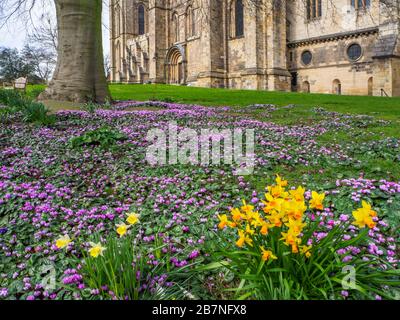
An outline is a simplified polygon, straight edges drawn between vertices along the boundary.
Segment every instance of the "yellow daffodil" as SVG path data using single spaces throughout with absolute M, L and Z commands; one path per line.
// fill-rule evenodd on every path
M 248 223 L 246 226 L 246 227 L 245 231 L 247 233 L 245 234 L 254 235 L 255 231 L 255 229 L 254 231 Z
M 278 185 L 276 186 L 268 186 L 268 193 L 274 198 L 285 198 L 288 196 L 288 192 L 286 192 L 284 188 L 282 186 Z
M 306 257 L 309 258 L 311 256 L 311 252 L 310 251 L 312 248 L 312 246 L 308 246 L 304 245 L 302 246 L 300 246 L 300 251 L 303 255 L 304 253 Z
M 296 190 L 290 190 L 289 192 L 292 197 L 292 198 L 298 202 L 304 202 L 305 198 L 304 195 L 306 191 L 304 187 L 299 186 Z
M 310 208 L 312 209 L 323 210 L 324 208 L 323 202 L 325 198 L 325 194 L 324 193 L 318 194 L 317 192 L 313 191 L 312 194 L 312 198 L 310 201 Z
M 288 223 L 285 224 L 289 229 L 291 233 L 297 236 L 301 233 L 303 229 L 307 224 L 302 222 L 301 220 L 296 220 L 290 219 Z
M 272 251 L 268 250 L 266 250 L 262 245 L 260 248 L 262 252 L 262 260 L 265 261 L 272 260 L 276 260 L 277 258 L 273 253 Z
M 72 241 L 68 235 L 63 235 L 65 236 L 62 236 L 56 240 L 56 245 L 58 249 L 62 249 L 68 246 Z
M 245 219 L 245 215 L 237 208 L 232 208 L 234 209 L 231 209 L 232 220 L 235 222 L 238 222 L 244 219 Z
M 304 202 L 299 202 L 295 200 L 287 200 L 282 206 L 282 210 L 286 215 L 288 219 L 293 219 L 298 220 L 302 219 L 303 216 L 307 209 L 307 208 Z
M 265 236 L 266 235 L 268 234 L 270 228 L 271 230 L 272 226 L 273 228 L 274 226 L 268 223 L 264 222 L 261 227 L 260 232 L 261 234 Z
M 119 224 L 115 225 L 117 226 L 117 230 L 116 230 L 119 236 L 122 237 L 126 234 L 129 228 L 129 226 L 124 223 Z
M 300 243 L 301 241 L 301 239 L 297 238 L 297 235 L 295 234 L 290 230 L 287 231 L 289 232 L 281 232 L 282 236 L 281 240 L 284 240 L 284 242 L 286 245 L 290 245 L 292 246 Z
M 100 244 L 102 243 L 93 243 L 91 242 L 89 243 L 91 246 L 88 251 L 90 255 L 94 258 L 96 258 L 103 255 L 103 252 L 107 249 Z
M 239 238 L 236 243 L 237 246 L 241 248 L 242 247 L 246 244 L 250 246 L 254 245 L 253 244 L 253 240 L 242 230 L 238 230 Z
M 363 227 L 367 226 L 371 229 L 375 227 L 377 223 L 373 221 L 373 217 L 376 217 L 377 215 L 376 211 L 372 210 L 372 209 L 371 205 L 364 201 L 362 203 L 362 208 L 357 209 L 357 210 L 352 212 L 354 219 L 356 220 L 352 223 L 360 228 L 365 228 Z
M 288 181 L 284 180 L 282 180 L 282 179 L 279 175 L 278 173 L 277 175 L 276 182 L 278 186 L 285 187 L 288 185 Z
M 260 215 L 258 211 L 256 212 L 254 212 L 254 213 L 251 220 L 249 221 L 251 225 L 252 226 L 258 228 L 256 227 L 261 227 L 265 222 L 261 216 Z
M 257 212 L 259 211 L 251 211 L 247 212 L 247 213 L 245 217 L 247 221 L 247 222 L 252 224 L 252 223 L 257 221 L 261 218 L 259 213 Z
M 247 214 L 248 213 L 253 211 L 254 210 L 254 206 L 248 205 L 245 200 L 242 200 L 243 204 L 243 206 L 241 208 L 242 211 Z
M 368 211 L 371 217 L 375 217 L 377 216 L 377 212 L 373 210 L 371 205 L 365 201 L 363 199 L 362 204 L 362 208 L 367 211 Z
M 140 215 L 135 213 L 128 213 L 127 216 L 128 216 L 126 220 L 130 225 L 134 225 L 140 222 L 139 217 L 140 219 Z
M 281 209 L 283 202 L 284 204 L 284 199 L 276 198 L 271 195 L 271 194 L 268 193 L 264 195 L 267 201 L 261 201 L 263 202 L 265 206 L 263 209 L 263 210 L 265 213 L 269 213 L 273 210 L 278 211 L 278 213 Z
M 229 220 L 226 214 L 223 215 L 218 215 L 218 217 L 220 221 L 218 228 L 222 230 L 228 226 L 232 228 L 233 228 L 237 225 Z
M 278 228 L 282 226 L 283 222 L 282 223 L 283 218 L 283 214 L 275 211 L 273 211 L 269 216 L 268 214 L 267 218 L 273 226 L 278 227 Z

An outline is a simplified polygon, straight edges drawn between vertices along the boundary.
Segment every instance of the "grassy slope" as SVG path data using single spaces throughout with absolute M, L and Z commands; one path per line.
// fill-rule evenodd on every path
M 175 102 L 191 103 L 215 106 L 243 106 L 255 103 L 274 104 L 281 106 L 292 104 L 298 105 L 308 109 L 309 107 L 322 106 L 327 109 L 334 111 L 345 113 L 353 113 L 373 115 L 388 119 L 400 119 L 400 98 L 367 97 L 353 96 L 343 96 L 320 94 L 311 94 L 242 90 L 215 89 L 160 85 L 126 85 L 114 84 L 110 86 L 114 100 L 136 100 L 143 101 L 151 99 L 161 100 L 167 98 L 172 98 Z
M 274 104 L 281 106 L 292 104 L 300 105 L 300 110 L 307 111 L 310 107 L 321 106 L 330 110 L 345 113 L 352 113 L 372 115 L 380 118 L 393 120 L 400 119 L 400 97 L 393 98 L 379 97 L 342 96 L 321 94 L 309 94 L 295 93 L 242 90 L 215 89 L 164 85 L 133 85 L 113 84 L 110 87 L 113 98 L 117 100 L 132 100 L 145 101 L 150 99 L 163 100 L 171 97 L 174 101 L 178 102 L 211 106 L 243 106 L 256 103 Z M 44 86 L 29 86 L 28 92 L 39 89 L 44 88 Z

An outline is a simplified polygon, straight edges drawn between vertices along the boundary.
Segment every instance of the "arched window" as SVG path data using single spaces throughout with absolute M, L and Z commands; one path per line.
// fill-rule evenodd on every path
M 187 37 L 190 37 L 194 35 L 194 28 L 193 21 L 194 19 L 193 14 L 193 10 L 191 6 L 189 6 L 186 12 L 186 23 Z
M 121 33 L 121 21 L 120 23 L 121 10 L 119 6 L 117 6 L 115 16 L 115 27 L 116 37 L 119 37 Z
M 342 93 L 342 87 L 341 83 L 339 79 L 335 79 L 333 82 L 333 94 L 341 95 Z
M 178 17 L 176 13 L 175 12 L 172 16 L 171 25 L 171 35 L 172 41 L 173 43 L 178 42 L 179 38 L 179 32 Z
M 189 6 L 186 12 L 186 23 L 187 37 L 190 37 L 195 36 L 197 32 L 196 27 L 196 19 L 197 19 L 196 15 L 196 11 L 190 6 Z
M 139 5 L 138 10 L 138 34 L 141 35 L 145 34 L 145 9 L 144 5 Z
M 198 35 L 197 34 L 196 22 L 197 20 L 196 11 L 197 10 L 193 9 L 191 11 L 191 20 L 192 36 Z
M 241 0 L 236 0 L 235 3 L 235 36 L 238 37 L 243 36 L 244 34 L 244 12 L 243 1 Z

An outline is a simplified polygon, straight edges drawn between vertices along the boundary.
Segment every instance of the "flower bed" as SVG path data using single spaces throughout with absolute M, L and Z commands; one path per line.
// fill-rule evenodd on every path
M 259 120 L 243 113 L 233 114 L 229 108 L 225 109 L 154 103 L 160 110 L 122 111 L 133 106 L 130 102 L 115 105 L 117 110 L 63 111 L 56 114 L 56 123 L 48 127 L 40 127 L 25 123 L 17 116 L 0 128 L 0 254 L 1 260 L 0 297 L 7 299 L 72 299 L 93 298 L 138 299 L 155 295 L 162 298 L 178 298 L 192 296 L 199 298 L 230 298 L 222 291 L 239 285 L 237 277 L 211 270 L 197 271 L 192 275 L 193 269 L 208 265 L 214 259 L 212 254 L 219 246 L 218 217 L 229 212 L 230 208 L 246 199 L 259 210 L 263 209 L 264 181 L 270 179 L 278 171 L 293 171 L 300 167 L 309 169 L 308 177 L 323 175 L 324 168 L 352 168 L 353 176 L 336 179 L 321 185 L 305 180 L 303 188 L 326 191 L 325 206 L 318 212 L 327 230 L 359 207 L 363 199 L 371 203 L 381 219 L 375 227 L 369 231 L 369 237 L 374 240 L 367 249 L 370 254 L 394 266 L 398 264 L 398 215 L 400 204 L 399 181 L 359 178 L 359 169 L 369 157 L 376 157 L 398 148 L 392 142 L 382 143 L 383 149 L 374 154 L 358 156 L 359 146 L 345 143 L 320 143 L 319 138 L 333 131 L 386 125 L 370 118 L 321 113 L 315 123 L 288 126 Z M 249 177 L 234 176 L 234 167 L 227 165 L 202 167 L 186 165 L 154 167 L 145 162 L 146 134 L 152 128 L 166 129 L 170 121 L 176 122 L 178 129 L 227 128 L 256 129 L 255 172 Z M 92 260 L 110 259 L 112 253 L 120 251 L 127 246 L 124 239 L 133 243 L 138 253 L 128 257 L 136 266 L 144 264 L 140 274 L 135 276 L 139 284 L 126 293 L 116 283 L 123 283 L 127 279 L 111 280 L 102 274 L 93 274 L 88 266 Z M 71 139 L 108 127 L 122 134 L 125 138 L 103 146 L 89 143 L 72 146 Z M 340 253 L 341 265 L 352 261 L 358 256 L 358 249 L 347 246 Z M 123 231 L 129 213 L 140 214 L 140 223 Z M 54 272 L 56 281 L 54 286 L 46 287 L 42 280 L 49 271 Z M 94 259 L 88 249 L 96 247 L 108 248 Z M 125 260 L 118 260 L 112 268 L 127 267 Z M 314 236 L 323 240 L 326 232 L 322 230 Z M 56 242 L 63 239 L 68 241 L 65 246 Z

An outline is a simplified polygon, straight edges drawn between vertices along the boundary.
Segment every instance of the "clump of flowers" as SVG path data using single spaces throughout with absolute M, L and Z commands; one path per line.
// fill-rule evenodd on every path
M 261 200 L 263 206 L 258 208 L 243 201 L 242 207 L 231 209 L 229 215 L 219 215 L 219 230 L 232 229 L 238 234 L 234 245 L 242 250 L 235 251 L 223 249 L 223 254 L 229 258 L 228 266 L 245 282 L 253 282 L 248 286 L 254 289 L 254 295 L 266 299 L 276 298 L 277 292 L 288 294 L 279 298 L 343 298 L 341 287 L 333 284 L 341 284 L 342 270 L 345 266 L 357 267 L 360 275 L 354 284 L 354 290 L 364 298 L 377 292 L 381 295 L 389 296 L 382 284 L 386 284 L 386 290 L 391 284 L 390 278 L 395 267 L 385 262 L 378 257 L 366 259 L 367 248 L 373 240 L 369 235 L 378 223 L 377 213 L 368 202 L 362 201 L 362 207 L 353 212 L 354 221 L 347 219 L 327 220 L 325 213 L 331 209 L 325 207 L 325 193 L 308 192 L 301 186 L 289 189 L 288 182 L 278 175 L 275 184 L 267 187 L 265 199 Z M 343 259 L 339 256 L 348 252 L 348 248 L 361 255 L 356 257 L 348 256 Z M 369 276 L 376 273 L 376 278 L 372 281 Z M 368 280 L 363 289 L 365 275 Z
M 305 212 L 309 209 L 319 210 L 320 211 L 324 209 L 323 202 L 325 198 L 325 194 L 312 191 L 312 197 L 307 205 L 305 198 L 305 189 L 300 186 L 297 189 L 287 190 L 288 182 L 284 180 L 278 175 L 276 179 L 276 185 L 266 187 L 268 191 L 265 195 L 265 200 L 261 200 L 264 205 L 262 212 L 255 210 L 254 206 L 248 204 L 243 199 L 243 205 L 239 208 L 232 208 L 230 216 L 225 215 L 219 216 L 220 221 L 219 228 L 223 229 L 227 227 L 237 229 L 239 237 L 235 245 L 241 248 L 246 245 L 251 247 L 256 243 L 259 248 L 264 261 L 277 259 L 273 252 L 264 248 L 263 241 L 256 239 L 255 235 L 267 236 L 272 229 L 279 229 L 280 236 L 279 240 L 283 242 L 286 246 L 290 248 L 292 253 L 304 254 L 308 259 L 311 255 L 312 246 L 304 245 L 302 238 L 304 234 L 303 229 L 308 225 L 305 221 Z

